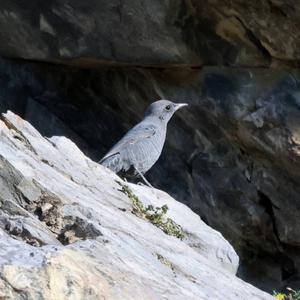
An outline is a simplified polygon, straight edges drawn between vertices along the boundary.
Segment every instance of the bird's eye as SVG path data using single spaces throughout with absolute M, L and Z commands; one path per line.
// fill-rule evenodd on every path
M 170 111 L 171 107 L 171 105 L 168 105 L 164 108 L 168 111 Z

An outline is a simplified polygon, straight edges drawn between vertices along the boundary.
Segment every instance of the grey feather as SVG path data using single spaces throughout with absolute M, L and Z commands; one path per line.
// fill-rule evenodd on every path
M 125 172 L 129 170 L 131 166 L 139 162 L 139 164 L 146 164 L 147 151 L 151 149 L 145 149 L 145 146 L 148 144 L 146 140 L 154 137 L 156 133 L 156 127 L 150 124 L 148 125 L 146 124 L 140 123 L 132 128 L 111 150 L 101 159 L 100 163 L 105 166 L 117 173 L 121 171 Z M 152 142 L 157 140 L 154 138 Z M 142 173 L 144 168 L 142 168 L 141 171 Z
M 109 152 L 99 161 L 102 165 L 110 169 L 116 173 L 127 173 L 131 168 L 135 170 L 134 174 L 140 173 L 143 174 L 147 172 L 154 164 L 158 159 L 162 151 L 166 136 L 167 124 L 170 119 L 176 110 L 187 104 L 177 104 L 167 100 L 160 100 L 151 104 L 146 112 L 144 119 L 125 134 L 123 138 L 109 150 Z

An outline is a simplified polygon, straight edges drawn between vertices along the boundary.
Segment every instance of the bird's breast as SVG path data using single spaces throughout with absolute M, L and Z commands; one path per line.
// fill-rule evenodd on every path
M 144 173 L 148 171 L 154 164 L 158 159 L 161 154 L 165 140 L 165 136 L 164 132 L 158 133 L 150 137 L 145 139 L 141 142 L 131 146 L 130 149 L 130 153 L 128 153 L 133 164 L 135 166 L 139 169 L 140 172 Z

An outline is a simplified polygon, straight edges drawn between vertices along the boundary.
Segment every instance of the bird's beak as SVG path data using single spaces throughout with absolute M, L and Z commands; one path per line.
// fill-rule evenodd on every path
M 188 105 L 187 103 L 177 103 L 175 106 L 175 110 L 177 110 L 185 106 L 189 106 Z

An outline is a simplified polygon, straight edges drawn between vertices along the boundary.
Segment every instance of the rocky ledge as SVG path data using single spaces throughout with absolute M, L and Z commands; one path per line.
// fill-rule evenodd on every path
M 7 299 L 182 299 L 272 299 L 271 296 L 240 280 L 235 275 L 238 265 L 238 257 L 234 250 L 221 234 L 207 226 L 201 219 L 186 206 L 178 202 L 162 191 L 128 183 L 123 181 L 113 173 L 86 157 L 73 142 L 63 137 L 44 138 L 28 123 L 9 111 L 2 116 L 0 123 L 0 207 L 0 298 Z

